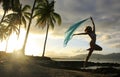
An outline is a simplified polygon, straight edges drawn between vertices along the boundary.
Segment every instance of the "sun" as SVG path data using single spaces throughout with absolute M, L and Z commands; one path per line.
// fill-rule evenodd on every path
M 19 37 L 15 34 L 15 33 L 10 36 L 8 40 L 8 45 L 7 42 L 4 40 L 4 41 L 0 43 L 1 47 L 0 45 L 0 51 L 5 51 L 6 45 L 7 44 L 7 48 L 6 52 L 8 52 L 19 51 L 23 46 L 24 41 L 26 32 L 24 29 L 21 29 Z M 42 49 L 40 47 L 42 46 L 36 41 L 35 40 L 36 37 L 35 36 L 37 35 L 33 34 L 29 34 L 26 46 L 25 53 L 27 55 L 40 56 L 42 53 Z
M 7 48 L 7 52 L 13 52 L 14 50 L 18 50 L 22 48 L 24 40 L 25 34 L 26 33 L 24 29 L 22 29 L 21 28 L 19 37 L 15 34 L 17 33 L 14 33 L 9 37 L 8 42 Z

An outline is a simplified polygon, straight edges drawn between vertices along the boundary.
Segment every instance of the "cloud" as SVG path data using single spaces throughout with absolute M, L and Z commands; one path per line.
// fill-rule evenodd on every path
M 56 10 L 57 8 L 61 10 L 59 11 L 63 11 L 60 13 L 63 13 L 68 16 L 69 15 L 71 17 L 81 17 L 79 18 L 85 17 L 91 15 L 94 17 L 101 18 L 107 17 L 110 16 L 119 16 L 120 8 L 119 10 L 120 4 L 119 6 L 120 2 L 119 0 L 99 0 L 101 1 L 95 0 L 88 0 L 90 1 L 86 0 L 73 0 L 75 1 L 71 0 L 57 0 L 56 3 Z
M 119 48 L 120 42 L 119 44 L 120 40 L 120 37 L 119 39 L 120 35 L 120 31 L 115 31 L 117 32 L 112 31 L 110 32 L 105 33 L 105 32 L 101 34 L 98 38 L 100 38 L 98 40 L 105 45 L 109 46 L 113 48 Z
M 97 41 L 103 44 L 104 45 L 110 46 L 115 48 L 119 48 L 120 36 L 120 0 L 56 0 L 55 7 L 55 12 L 56 12 L 61 15 L 62 19 L 62 23 L 61 26 L 59 26 L 55 24 L 55 26 L 54 30 L 51 30 L 50 28 L 50 34 L 56 37 L 53 38 L 63 37 L 62 38 L 63 40 L 65 32 L 69 27 L 70 25 L 78 21 L 88 17 L 91 16 L 93 17 L 96 27 L 97 39 Z M 31 28 L 31 32 L 35 34 L 44 34 L 46 30 L 44 28 L 43 30 L 32 26 Z M 29 4 L 31 5 L 33 4 L 33 0 L 21 0 L 21 3 L 25 4 Z M 77 31 L 79 32 L 84 32 L 84 27 L 86 26 L 83 26 L 83 29 L 81 26 L 80 30 Z M 87 22 L 89 23 L 85 23 L 82 25 L 92 25 L 90 21 Z M 35 23 L 35 21 L 32 22 Z M 77 54 L 77 51 L 76 52 Z
M 4 11 L 1 9 L 0 10 L 0 16 L 2 16 Z
M 49 51 L 46 52 L 46 55 L 49 56 L 58 58 L 62 58 L 69 57 L 81 54 L 84 54 L 89 53 L 85 50 L 81 49 L 75 50 L 77 49 L 66 49 L 68 50 L 63 49 L 62 51 L 58 50 L 57 51 L 57 52 L 53 50 Z
M 112 44 L 111 47 L 118 48 L 120 47 L 120 43 L 118 42 L 119 43 Z M 119 41 L 120 41 L 120 40 L 119 39 Z
M 111 39 L 111 36 L 109 35 L 103 35 L 99 38 L 97 39 L 101 40 L 99 41 L 106 42 Z
M 61 17 L 62 15 L 63 23 L 67 24 L 71 24 L 81 19 L 83 19 L 87 17 L 92 16 L 95 22 L 97 29 L 98 30 L 103 31 L 103 29 L 106 33 L 107 30 L 111 31 L 113 31 L 111 30 L 116 31 L 115 26 L 117 29 L 117 31 L 119 27 L 120 29 L 119 23 L 120 25 L 120 17 L 119 12 L 120 14 L 120 7 L 119 9 L 120 5 L 119 6 L 120 2 L 119 0 L 88 0 L 90 1 L 86 0 L 73 0 L 75 1 L 71 0 L 56 0 L 56 6 L 55 6 L 57 11 L 56 12 L 60 13 Z M 65 28 L 67 27 L 62 27 Z
M 34 2 L 34 0 L 20 0 L 20 1 L 23 5 L 27 5 L 25 4 L 30 5 L 31 5 L 31 7 Z
M 68 29 L 70 25 L 78 21 L 88 17 L 91 16 L 93 17 L 96 27 L 97 38 L 97 42 L 99 42 L 104 46 L 102 47 L 106 46 L 113 49 L 115 48 L 119 48 L 120 36 L 120 30 L 119 32 L 120 26 L 120 14 L 119 16 L 120 10 L 120 1 L 118 0 L 56 0 L 55 7 L 55 12 L 56 12 L 61 15 L 62 19 L 62 24 L 61 26 L 55 25 L 55 26 L 54 30 L 50 30 L 50 34 L 56 37 L 53 38 L 63 37 L 62 38 L 63 41 L 65 31 Z M 32 32 L 34 32 L 36 34 L 43 34 L 46 30 L 39 29 L 33 28 L 31 28 Z M 76 54 L 80 53 L 79 52 L 79 49 L 77 52 L 75 48 L 75 50 L 69 50 L 69 54 L 70 55 L 75 53 Z M 59 54 L 58 55 L 62 54 L 67 55 L 68 55 L 68 53 L 63 53 L 63 51 L 68 51 L 68 50 L 63 50 L 62 53 L 57 53 L 53 55 Z M 79 32 L 83 32 L 85 26 L 83 26 Z M 82 24 L 84 25 L 89 24 L 91 25 L 89 20 L 89 23 Z M 29 1 L 28 1 L 29 3 L 31 2 Z M 51 51 L 53 51 L 52 49 Z M 60 43 L 59 44 L 60 46 Z M 81 51 L 82 53 L 82 50 Z

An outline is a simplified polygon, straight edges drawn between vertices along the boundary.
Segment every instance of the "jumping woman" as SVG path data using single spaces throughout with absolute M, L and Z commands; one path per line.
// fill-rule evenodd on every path
M 93 51 L 96 50 L 101 51 L 102 50 L 102 46 L 101 48 L 100 46 L 96 44 L 96 39 L 95 26 L 94 22 L 91 16 L 90 18 L 91 20 L 93 25 L 93 29 L 91 26 L 87 26 L 84 31 L 85 31 L 85 33 L 81 33 L 73 34 L 73 36 L 78 35 L 89 35 L 89 36 L 91 39 L 90 44 L 90 48 L 86 50 L 90 51 L 89 52 L 87 56 L 85 61 L 84 66 L 86 66 L 86 64 L 88 61 Z

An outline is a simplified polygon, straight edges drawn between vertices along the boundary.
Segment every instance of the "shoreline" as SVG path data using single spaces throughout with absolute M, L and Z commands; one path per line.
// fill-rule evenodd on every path
M 24 57 L 22 60 L 21 57 L 17 57 L 17 58 L 9 56 L 6 59 L 6 61 L 2 63 L 0 63 L 0 73 L 2 77 L 9 77 L 10 75 L 16 77 L 45 77 L 56 77 L 60 75 L 63 77 L 82 77 L 80 76 L 85 77 L 113 77 L 117 76 L 119 77 L 120 71 L 120 69 L 113 68 L 113 66 L 120 67 L 120 64 L 108 63 L 100 63 L 88 62 L 88 67 L 91 66 L 101 65 L 102 66 L 106 66 L 108 67 L 104 67 L 93 69 L 88 69 L 82 68 L 83 66 L 83 62 L 85 61 L 57 61 L 50 59 L 52 58 L 46 57 L 38 57 L 28 56 L 24 56 Z M 67 74 L 68 76 L 65 75 Z M 15 72 L 17 73 L 14 73 Z
M 89 62 L 104 63 L 116 63 L 120 64 L 120 60 L 108 59 L 100 59 L 102 60 L 94 59 L 90 59 Z M 51 58 L 52 60 L 59 61 L 83 61 L 83 59 L 75 58 Z

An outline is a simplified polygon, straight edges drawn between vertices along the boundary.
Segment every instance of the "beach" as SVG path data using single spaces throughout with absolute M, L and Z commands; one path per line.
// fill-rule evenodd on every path
M 66 61 L 64 62 L 51 60 L 51 59 L 47 57 L 48 58 L 35 57 L 29 56 L 28 58 L 28 56 L 21 59 L 20 57 L 12 57 L 6 58 L 6 61 L 1 62 L 0 65 L 0 77 L 117 77 L 119 73 L 119 71 L 120 69 L 115 69 L 111 67 L 112 68 L 92 69 L 77 69 L 78 66 L 75 65 L 78 65 L 83 62 L 70 62 Z M 111 71 L 107 71 L 109 70 L 111 69 Z M 113 71 L 115 72 L 112 72 Z

